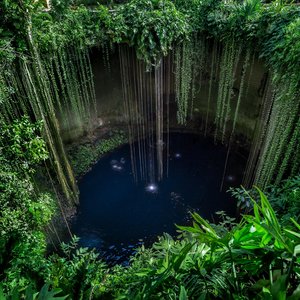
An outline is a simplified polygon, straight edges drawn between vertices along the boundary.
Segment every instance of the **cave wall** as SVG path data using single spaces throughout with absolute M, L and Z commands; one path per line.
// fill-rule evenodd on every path
M 93 128 L 88 130 L 83 123 L 82 128 L 74 127 L 65 127 L 61 125 L 62 136 L 65 143 L 76 142 L 80 142 L 82 137 L 92 134 L 93 130 L 104 128 L 126 127 L 126 120 L 124 114 L 124 107 L 118 47 L 109 53 L 109 57 L 101 48 L 94 48 L 89 52 L 93 70 L 97 104 L 97 112 L 96 117 L 93 121 Z M 263 62 L 255 57 L 250 75 L 250 69 L 246 77 L 247 90 L 247 94 L 243 96 L 239 112 L 236 128 L 237 135 L 241 135 L 251 142 L 256 122 L 258 117 L 266 83 L 269 79 L 267 70 Z M 196 86 L 195 98 L 193 102 L 192 116 L 185 126 L 179 126 L 176 117 L 175 91 L 173 82 L 173 91 L 170 97 L 170 129 L 180 129 L 204 131 L 205 123 L 207 112 L 207 102 L 209 90 L 209 68 L 211 59 L 208 55 L 207 60 L 207 73 L 202 75 L 201 84 L 201 88 L 199 82 Z M 212 99 L 208 115 L 209 127 L 209 133 L 213 136 L 214 128 L 214 112 L 216 108 L 216 102 L 218 91 L 218 83 L 216 80 L 212 87 Z M 240 63 L 237 70 L 237 74 L 233 89 L 233 101 L 237 100 L 238 91 L 241 79 L 242 67 L 242 63 Z M 174 78 L 174 69 L 170 75 Z
M 266 82 L 268 79 L 268 73 L 262 61 L 256 58 L 255 58 L 250 78 L 246 77 L 246 85 L 250 84 L 246 92 L 243 96 L 239 110 L 236 128 L 236 135 L 242 135 L 251 141 L 263 99 L 264 92 L 266 87 Z M 209 81 L 210 73 L 205 76 L 203 76 L 200 91 L 196 93 L 193 106 L 193 121 L 198 120 L 198 123 L 201 130 L 204 130 L 206 115 L 208 106 L 207 102 L 209 91 Z M 214 127 L 214 120 L 217 102 L 218 90 L 218 81 L 212 83 L 212 95 L 208 117 L 209 123 L 209 132 L 213 135 Z M 241 80 L 242 68 L 241 62 L 238 67 L 236 79 L 232 90 L 233 96 L 233 103 L 236 103 L 237 99 Z M 235 109 L 232 109 L 232 116 Z

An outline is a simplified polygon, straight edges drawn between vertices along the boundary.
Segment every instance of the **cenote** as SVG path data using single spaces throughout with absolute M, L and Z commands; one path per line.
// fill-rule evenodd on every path
M 0 286 L 0 299 L 92 299 L 165 300 L 300 299 L 300 17 L 300 1 L 242 0 L 64 0 L 0 0 Z
M 128 264 L 128 257 L 135 253 L 136 248 L 142 245 L 149 246 L 157 240 L 157 236 L 167 233 L 173 236 L 177 235 L 175 224 L 182 225 L 191 225 L 191 219 L 190 212 L 197 212 L 203 217 L 212 221 L 217 221 L 216 211 L 225 211 L 229 216 L 234 216 L 236 212 L 236 203 L 225 190 L 230 186 L 239 186 L 245 164 L 244 158 L 238 153 L 232 153 L 228 169 L 225 174 L 223 190 L 220 192 L 226 154 L 226 147 L 214 144 L 212 140 L 193 133 L 170 133 L 169 170 L 161 181 L 151 182 L 139 181 L 135 182 L 133 177 L 130 159 L 130 145 L 125 145 L 108 154 L 97 162 L 90 171 L 79 181 L 80 197 L 80 203 L 77 216 L 73 219 L 72 230 L 80 239 L 80 244 L 85 247 L 96 248 L 102 258 L 111 264 L 118 263 Z

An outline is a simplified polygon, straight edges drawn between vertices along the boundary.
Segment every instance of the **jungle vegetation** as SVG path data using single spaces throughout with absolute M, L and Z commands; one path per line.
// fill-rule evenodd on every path
M 249 187 L 254 183 L 264 188 L 271 183 L 278 182 L 286 176 L 295 175 L 299 168 L 298 143 L 299 55 L 299 6 L 277 1 L 265 4 L 257 0 L 237 1 L 201 0 L 179 1 L 130 1 L 120 4 L 100 5 L 91 7 L 74 1 L 52 1 L 52 8 L 46 11 L 42 1 L 23 0 L 18 2 L 6 0 L 0 4 L 2 17 L 0 23 L 1 42 L 0 47 L 1 69 L 0 87 L 1 119 L 7 123 L 25 114 L 30 115 L 33 120 L 44 120 L 43 132 L 51 158 L 60 186 L 67 198 L 76 202 L 77 192 L 75 178 L 60 135 L 60 126 L 77 126 L 78 130 L 92 130 L 93 120 L 97 114 L 89 50 L 99 46 L 103 52 L 103 58 L 109 63 L 110 52 L 124 44 L 135 50 L 138 59 L 144 61 L 147 67 L 154 69 L 167 54 L 172 55 L 175 68 L 175 87 L 178 110 L 177 115 L 179 124 L 183 124 L 193 115 L 193 101 L 197 82 L 201 90 L 201 78 L 209 72 L 210 87 L 217 82 L 218 88 L 216 111 L 211 112 L 211 92 L 207 102 L 206 129 L 209 119 L 213 119 L 215 139 L 229 145 L 234 139 L 236 124 L 239 117 L 239 108 L 248 89 L 247 82 L 251 76 L 254 57 L 260 57 L 269 69 L 269 78 L 263 94 L 263 98 L 243 185 Z M 232 90 L 239 69 L 242 69 L 238 95 L 233 95 Z M 210 56 L 209 63 L 204 58 Z
M 46 233 L 51 227 L 50 221 L 57 207 L 52 195 L 38 190 L 34 177 L 36 171 L 49 157 L 43 140 L 40 136 L 41 123 L 31 124 L 27 117 L 8 125 L 3 125 L 0 137 L 0 155 L 1 163 L 0 184 L 1 224 L 0 253 L 1 277 L 0 296 L 5 299 L 203 299 L 299 299 L 300 235 L 299 208 L 300 177 L 287 180 L 279 186 L 269 188 L 268 193 L 269 200 L 258 188 L 254 191 L 238 190 L 232 191 L 240 202 L 248 201 L 242 219 L 238 222 L 221 213 L 221 221 L 218 225 L 207 222 L 195 213 L 191 213 L 194 220 L 192 227 L 178 226 L 178 238 L 173 238 L 166 233 L 150 248 L 140 247 L 127 267 L 119 265 L 110 267 L 100 260 L 94 250 L 78 247 L 78 238 L 74 237 L 69 244 L 61 243 L 61 250 L 53 254 L 46 253 Z M 270 201 L 276 209 L 271 208 Z
M 1 124 L 0 141 L 0 232 L 0 298 L 15 299 L 110 299 L 299 299 L 299 256 L 300 250 L 299 199 L 300 135 L 299 107 L 300 75 L 300 9 L 290 1 L 271 1 L 267 4 L 257 0 L 234 1 L 208 0 L 136 0 L 104 3 L 100 5 L 83 1 L 52 1 L 50 10 L 45 8 L 43 1 L 21 0 L 5 0 L 0 2 L 0 120 Z M 78 201 L 78 191 L 74 171 L 60 134 L 60 126 L 77 126 L 88 132 L 93 129 L 93 119 L 97 117 L 96 98 L 89 52 L 94 46 L 102 49 L 104 59 L 109 66 L 110 52 L 124 47 L 132 49 L 141 63 L 136 67 L 155 72 L 156 86 L 161 87 L 166 81 L 161 66 L 168 68 L 168 57 L 172 57 L 175 70 L 175 84 L 178 124 L 184 124 L 191 117 L 197 77 L 201 90 L 201 78 L 208 72 L 210 90 L 218 81 L 218 95 L 213 119 L 215 140 L 227 144 L 229 149 L 234 140 L 240 105 L 248 89 L 247 81 L 251 76 L 254 58 L 261 58 L 270 72 L 264 92 L 244 180 L 245 187 L 250 188 L 253 183 L 266 190 L 266 195 L 258 189 L 248 192 L 242 189 L 233 192 L 247 209 L 239 223 L 225 217 L 219 225 L 210 224 L 195 213 L 193 227 L 177 227 L 181 235 L 175 239 L 166 234 L 149 249 L 140 248 L 128 267 L 117 266 L 110 268 L 98 259 L 95 251 L 77 247 L 78 241 L 75 236 L 70 244 L 61 244 L 61 254 L 47 254 L 47 231 L 56 231 L 50 219 L 59 211 L 64 215 L 62 201 L 71 206 Z M 38 173 L 41 168 L 47 175 L 52 189 L 45 191 L 39 184 Z M 238 95 L 233 95 L 232 90 L 239 69 L 241 73 Z M 206 128 L 211 117 L 212 93 L 208 96 Z M 158 109 L 157 136 L 159 141 L 163 128 Z M 162 104 L 161 88 L 155 94 L 157 106 Z M 136 131 L 140 134 L 143 126 L 142 121 Z M 91 162 L 98 158 L 97 148 Z M 210 55 L 209 64 L 204 58 Z M 124 67 L 128 62 L 124 56 Z

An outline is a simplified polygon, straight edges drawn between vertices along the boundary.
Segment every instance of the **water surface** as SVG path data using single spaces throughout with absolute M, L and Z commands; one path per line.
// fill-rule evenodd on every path
M 175 224 L 186 225 L 190 223 L 190 211 L 197 211 L 202 217 L 214 220 L 216 211 L 224 210 L 230 215 L 234 215 L 236 210 L 235 202 L 228 193 L 219 191 L 223 173 L 226 147 L 214 145 L 212 141 L 193 134 L 185 134 L 171 133 L 170 138 L 170 149 L 168 177 L 149 186 L 144 182 L 135 183 L 131 171 L 129 146 L 125 145 L 102 158 L 82 179 L 79 184 L 80 194 L 80 204 L 77 216 L 73 219 L 72 231 L 81 238 L 80 242 L 82 246 L 94 247 L 108 263 L 127 263 L 129 255 L 133 254 L 136 248 L 143 244 L 149 245 L 165 232 L 173 235 L 177 234 Z M 242 176 L 244 161 L 239 155 L 234 154 L 230 156 L 229 166 L 225 178 L 225 190 L 230 186 L 239 184 L 239 180 Z

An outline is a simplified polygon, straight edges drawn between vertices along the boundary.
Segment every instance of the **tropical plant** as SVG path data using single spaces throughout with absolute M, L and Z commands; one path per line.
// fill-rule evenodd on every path
M 32 178 L 39 163 L 48 158 L 44 140 L 39 135 L 41 123 L 31 124 L 25 116 L 20 120 L 16 120 L 13 124 L 9 125 L 2 124 L 2 130 L 0 136 L 0 161 L 1 165 L 0 180 L 0 203 L 1 207 L 0 218 L 0 229 L 1 233 L 0 242 L 0 260 L 1 270 L 0 277 L 2 281 L 5 277 L 4 285 L 7 290 L 11 290 L 15 288 L 24 288 L 31 282 L 30 277 L 32 274 L 43 273 L 45 264 L 44 257 L 46 246 L 45 236 L 43 232 L 44 226 L 48 224 L 52 217 L 55 209 L 55 205 L 52 197 L 46 193 L 36 193 L 36 186 Z
M 98 255 L 94 251 L 87 248 L 79 248 L 78 243 L 79 239 L 74 235 L 69 244 L 61 243 L 62 255 L 54 254 L 48 258 L 48 274 L 46 278 L 46 282 L 51 282 L 53 287 L 62 289 L 66 293 L 72 295 L 78 299 L 87 299 L 89 296 L 104 278 L 106 271 L 106 265 L 98 259 Z
M 118 267 L 110 276 L 119 278 L 117 282 L 110 278 L 112 287 L 117 288 L 115 298 L 154 299 L 176 299 L 179 295 L 194 299 L 297 299 L 299 295 L 299 245 L 300 241 L 299 230 L 299 225 L 295 220 L 290 221 L 297 227 L 295 231 L 282 227 L 265 195 L 258 189 L 260 200 L 256 202 L 251 198 L 254 208 L 254 215 L 245 215 L 239 224 L 229 230 L 218 233 L 212 225 L 195 213 L 193 215 L 194 222 L 193 227 L 178 226 L 181 232 L 181 238 L 175 240 L 167 234 L 154 244 L 151 250 L 140 249 L 137 255 L 132 261 L 131 266 L 124 270 Z
M 3 300 L 13 300 L 17 299 L 34 300 L 63 300 L 67 298 L 67 296 L 59 296 L 57 295 L 62 293 L 60 289 L 50 289 L 49 291 L 49 285 L 45 284 L 39 292 L 35 292 L 31 287 L 31 286 L 27 287 L 24 291 L 18 291 L 16 288 L 11 294 L 7 295 L 5 295 L 1 286 L 0 287 L 0 299 Z
M 104 138 L 99 140 L 94 143 L 87 143 L 77 146 L 70 148 L 68 152 L 69 152 L 70 159 L 76 175 L 81 176 L 87 172 L 93 164 L 95 164 L 102 156 L 118 147 L 127 142 L 127 137 L 123 131 L 113 131 L 110 137 Z
M 5 294 L 24 298 L 29 285 L 36 291 L 46 282 L 62 289 L 72 297 L 88 298 L 105 296 L 123 299 L 177 299 L 196 298 L 207 299 L 299 299 L 299 253 L 300 247 L 299 222 L 299 177 L 280 184 L 281 179 L 298 173 L 300 164 L 299 80 L 300 76 L 299 7 L 274 1 L 268 6 L 254 0 L 240 1 L 200 0 L 180 1 L 154 0 L 132 1 L 120 5 L 100 6 L 91 10 L 72 1 L 53 1 L 54 9 L 49 12 L 44 11 L 41 1 L 26 0 L 18 1 L 6 0 L 0 2 L 0 65 L 2 70 L 0 77 L 1 130 L 0 135 L 0 233 L 0 276 Z M 62 125 L 68 125 L 72 122 L 89 130 L 92 126 L 92 116 L 96 115 L 95 96 L 89 50 L 93 46 L 102 46 L 106 59 L 114 43 L 133 46 L 139 58 L 150 64 L 156 64 L 176 46 L 176 77 L 178 112 L 180 122 L 184 123 L 193 103 L 186 100 L 195 93 L 195 79 L 206 73 L 203 58 L 213 50 L 210 72 L 210 99 L 214 76 L 219 82 L 215 122 L 217 133 L 224 142 L 226 133 L 231 124 L 229 144 L 234 133 L 239 107 L 245 88 L 246 75 L 250 56 L 256 57 L 242 46 L 255 50 L 270 69 L 274 90 L 269 104 L 270 109 L 262 117 L 263 129 L 257 137 L 253 157 L 256 184 L 265 187 L 275 180 L 276 185 L 266 192 L 267 198 L 259 189 L 252 193 L 241 191 L 235 192 L 249 209 L 238 225 L 224 216 L 222 226 L 214 226 L 193 213 L 194 222 L 192 227 L 180 227 L 180 239 L 175 239 L 166 234 L 150 249 L 140 248 L 128 267 L 117 266 L 108 270 L 93 251 L 78 248 L 76 238 L 68 246 L 63 244 L 62 255 L 46 256 L 45 228 L 53 215 L 55 207 L 52 197 L 48 194 L 39 192 L 34 179 L 36 168 L 50 156 L 52 167 L 49 174 L 55 171 L 63 191 L 69 198 L 77 194 L 76 182 L 63 146 L 57 115 L 63 115 Z M 94 145 L 92 151 L 84 146 L 74 155 L 75 165 L 85 156 L 86 162 L 78 172 L 82 172 L 103 153 L 118 144 L 117 140 Z M 240 91 L 234 102 L 233 86 L 242 53 L 245 53 L 239 86 Z M 55 296 L 58 291 L 46 285 L 37 297 Z M 27 118 L 20 118 L 26 112 L 32 120 L 43 120 L 43 130 L 39 122 L 33 126 Z M 205 49 L 203 40 L 207 40 L 215 45 Z M 197 42 L 200 33 L 203 37 L 200 47 Z
M 116 11 L 112 14 L 112 18 L 107 25 L 109 34 L 111 34 L 111 40 L 116 43 L 126 43 L 130 46 L 134 46 L 137 52 L 137 57 L 144 60 L 148 63 L 156 63 L 162 56 L 166 56 L 175 42 L 185 38 L 188 32 L 188 26 L 184 19 L 184 15 L 177 11 L 176 8 L 171 1 L 160 0 L 156 1 L 147 0 L 137 1 L 133 0 L 123 5 L 116 7 Z
M 281 224 L 285 225 L 290 222 L 290 218 L 294 218 L 298 222 L 300 221 L 299 217 L 300 211 L 300 176 L 295 176 L 282 181 L 280 184 L 275 185 L 271 185 L 266 188 L 265 193 L 269 201 L 276 213 L 279 217 L 281 221 Z M 240 207 L 242 211 L 247 213 L 253 209 L 253 204 L 248 194 L 257 195 L 257 191 L 254 189 L 247 191 L 243 188 L 230 188 L 228 192 L 230 192 L 232 196 L 236 198 L 238 207 Z

